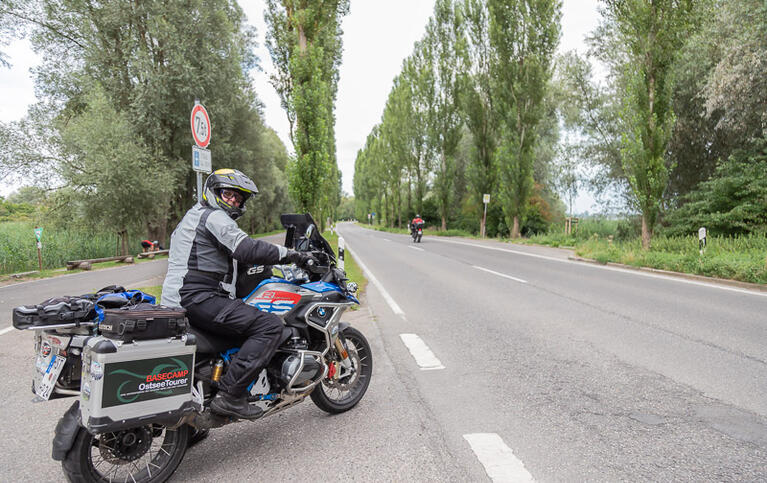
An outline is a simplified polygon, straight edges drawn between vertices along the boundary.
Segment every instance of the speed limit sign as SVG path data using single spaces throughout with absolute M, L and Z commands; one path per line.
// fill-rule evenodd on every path
M 196 103 L 191 113 L 191 127 L 194 140 L 197 146 L 203 148 L 207 147 L 210 141 L 211 131 L 210 120 L 207 112 L 203 105 L 196 101 Z

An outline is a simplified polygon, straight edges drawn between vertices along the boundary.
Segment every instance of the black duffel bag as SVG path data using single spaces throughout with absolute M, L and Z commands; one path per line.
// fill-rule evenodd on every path
M 104 309 L 104 319 L 98 327 L 102 335 L 109 338 L 129 342 L 136 340 L 161 339 L 181 336 L 187 332 L 188 326 L 185 309 L 153 305 L 148 303 L 140 303 L 136 305 L 128 306 L 117 309 Z
M 90 321 L 96 317 L 95 306 L 94 302 L 81 296 L 63 296 L 49 299 L 35 305 L 20 306 L 13 309 L 13 324 L 15 328 L 23 330 L 32 327 L 43 327 L 52 325 L 71 324 L 77 325 L 81 322 Z

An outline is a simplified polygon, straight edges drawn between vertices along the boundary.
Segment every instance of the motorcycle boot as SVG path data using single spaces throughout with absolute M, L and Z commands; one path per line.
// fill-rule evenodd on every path
M 219 391 L 210 404 L 211 410 L 217 414 L 243 419 L 254 420 L 260 418 L 263 414 L 263 410 L 259 407 L 248 403 L 247 394 L 240 397 L 234 396 L 224 391 Z

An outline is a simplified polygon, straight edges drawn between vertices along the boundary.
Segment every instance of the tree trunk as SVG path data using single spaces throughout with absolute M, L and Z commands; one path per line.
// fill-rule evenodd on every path
M 127 244 L 127 232 L 128 231 L 124 230 L 120 232 L 120 234 L 122 242 L 122 248 L 121 255 L 127 255 L 128 251 Z
M 441 229 L 442 231 L 446 231 L 446 218 L 443 214 L 441 217 Z
M 520 229 L 519 224 L 519 217 L 515 215 L 513 219 L 513 225 L 510 236 L 514 239 L 519 238 L 520 233 L 519 232 Z
M 650 249 L 652 234 L 652 228 L 648 223 L 646 215 L 642 214 L 642 246 L 643 250 L 648 250 Z

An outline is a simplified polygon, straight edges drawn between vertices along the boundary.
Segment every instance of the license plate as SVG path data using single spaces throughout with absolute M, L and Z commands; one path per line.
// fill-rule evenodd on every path
M 43 334 L 40 343 L 35 364 L 35 368 L 34 387 L 37 401 L 44 401 L 49 399 L 60 374 L 66 362 L 66 356 L 60 354 L 68 343 L 69 337 L 54 337 Z M 66 339 L 65 343 L 62 339 Z

